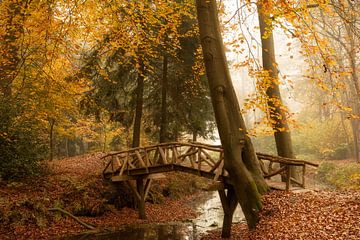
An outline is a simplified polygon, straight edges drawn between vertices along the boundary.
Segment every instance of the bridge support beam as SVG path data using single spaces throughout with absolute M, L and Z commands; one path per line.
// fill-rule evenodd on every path
M 144 180 L 142 178 L 138 178 L 136 181 L 136 185 L 137 191 L 139 195 L 138 202 L 139 218 L 142 219 L 146 219 L 145 208 L 145 193 Z
M 153 176 L 149 175 L 149 176 L 138 177 L 136 180 L 136 189 L 131 180 L 126 181 L 132 190 L 137 200 L 138 209 L 139 213 L 139 218 L 142 219 L 146 219 L 145 206 L 145 201 L 151 186 L 152 181 L 152 177 L 157 177 L 158 175 Z
M 218 190 L 224 212 L 223 226 L 222 229 L 222 238 L 229 238 L 231 234 L 231 228 L 233 217 L 234 212 L 238 203 L 234 188 L 230 186 L 227 191 L 227 195 L 225 191 L 226 190 Z

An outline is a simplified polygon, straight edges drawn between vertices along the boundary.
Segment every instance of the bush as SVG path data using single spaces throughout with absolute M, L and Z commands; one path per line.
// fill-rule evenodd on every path
M 332 162 L 325 162 L 321 163 L 318 169 L 317 174 L 318 179 L 322 182 L 332 187 L 343 189 L 360 189 L 360 165 L 354 162 L 343 164 L 334 161 Z
M 22 113 L 21 109 L 15 105 L 3 103 L 0 106 L 0 154 L 0 178 L 7 179 L 17 179 L 32 176 L 39 173 L 41 168 L 40 169 L 39 161 L 43 158 L 46 153 L 46 148 L 44 142 L 40 137 L 41 135 L 38 130 L 40 125 L 33 119 L 26 120 Z
M 303 128 L 293 131 L 293 144 L 294 152 L 298 155 L 312 155 L 319 159 L 345 159 L 349 157 L 349 153 L 350 149 L 349 144 L 352 145 L 348 141 L 345 131 L 343 129 L 339 129 L 341 119 L 335 117 L 323 122 L 315 120 L 309 120 L 304 123 L 305 126 Z M 349 123 L 345 121 L 345 126 L 348 128 Z

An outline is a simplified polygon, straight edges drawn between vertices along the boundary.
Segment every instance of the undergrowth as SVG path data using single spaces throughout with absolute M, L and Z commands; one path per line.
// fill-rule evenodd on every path
M 320 164 L 317 172 L 317 176 L 318 180 L 332 188 L 339 189 L 360 189 L 360 164 L 355 162 L 349 162 L 345 164 L 340 164 L 335 161 L 325 161 Z

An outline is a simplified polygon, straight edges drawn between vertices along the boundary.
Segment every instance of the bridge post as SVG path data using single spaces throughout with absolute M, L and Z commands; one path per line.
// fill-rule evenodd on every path
M 290 165 L 286 165 L 286 191 L 289 191 L 291 186 L 290 187 L 291 181 L 291 169 Z
M 225 190 L 218 190 L 224 212 L 223 226 L 222 229 L 222 238 L 229 238 L 231 234 L 231 227 L 233 218 L 233 214 L 235 210 L 238 203 L 234 188 L 231 185 L 228 189 L 227 193 L 226 195 Z
M 146 219 L 145 208 L 145 196 L 144 183 L 142 178 L 138 178 L 137 180 L 136 178 L 136 184 L 137 192 L 139 193 L 140 199 L 139 197 L 138 202 L 139 218 L 142 219 Z

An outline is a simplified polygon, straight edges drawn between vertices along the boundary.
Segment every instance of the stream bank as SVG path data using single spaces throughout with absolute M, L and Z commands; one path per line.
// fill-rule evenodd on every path
M 217 192 L 204 192 L 195 198 L 190 200 L 187 204 L 198 213 L 196 218 L 190 220 L 164 223 L 138 224 L 128 225 L 117 231 L 103 234 L 95 234 L 91 235 L 89 234 L 73 236 L 73 237 L 62 238 L 62 240 L 89 239 L 94 240 L 118 240 L 122 239 L 131 240 L 165 240 L 169 239 L 174 240 L 195 240 L 200 238 L 200 236 L 208 231 L 214 230 L 222 227 L 223 216 L 223 212 L 219 196 Z M 238 223 L 244 220 L 244 216 L 239 205 L 234 214 L 234 223 Z

